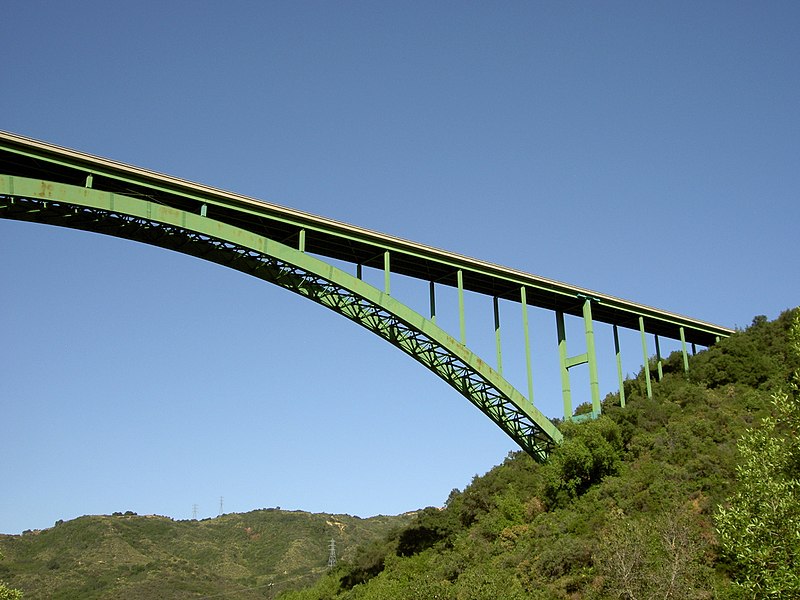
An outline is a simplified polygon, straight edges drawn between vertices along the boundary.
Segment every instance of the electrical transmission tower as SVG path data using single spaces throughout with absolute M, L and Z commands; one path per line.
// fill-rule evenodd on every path
M 329 545 L 328 569 L 331 569 L 336 566 L 337 561 L 336 554 L 336 541 L 332 538 Z
M 197 518 L 198 504 L 193 504 L 192 507 L 192 518 L 193 520 L 197 520 Z

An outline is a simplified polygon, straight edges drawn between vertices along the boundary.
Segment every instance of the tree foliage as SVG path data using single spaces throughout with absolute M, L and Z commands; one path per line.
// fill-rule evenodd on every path
M 548 462 L 544 495 L 552 506 L 562 505 L 586 492 L 591 486 L 600 482 L 604 477 L 615 474 L 619 468 L 623 446 L 621 432 L 617 424 L 605 415 L 595 420 L 580 424 L 566 423 L 562 427 L 566 439 L 553 453 Z
M 524 452 L 513 452 L 499 465 L 449 495 L 443 508 L 422 509 L 399 530 L 384 529 L 381 537 L 359 547 L 347 544 L 336 569 L 325 570 L 330 523 L 318 523 L 311 532 L 319 537 L 318 573 L 326 573 L 310 588 L 292 592 L 286 587 L 263 591 L 268 571 L 237 580 L 243 598 L 269 596 L 284 600 L 473 599 L 548 600 L 669 600 L 717 598 L 800 598 L 797 585 L 800 457 L 800 404 L 796 387 L 791 389 L 792 373 L 800 368 L 800 327 L 796 310 L 771 322 L 757 317 L 749 328 L 690 358 L 690 375 L 686 377 L 680 352 L 664 361 L 664 378 L 652 382 L 653 398 L 648 397 L 643 372 L 625 383 L 627 406 L 621 410 L 617 394 L 606 397 L 600 419 L 560 425 L 566 438 L 545 464 L 537 464 Z M 223 590 L 210 587 L 217 579 L 201 582 L 196 564 L 210 554 L 225 558 L 218 568 L 246 560 L 263 567 L 276 544 L 277 524 L 230 516 L 238 521 L 218 548 L 205 538 L 187 540 L 181 551 L 182 579 L 153 578 L 153 562 L 116 570 L 110 592 L 131 591 L 135 582 L 158 584 L 159 589 L 138 587 L 139 597 L 186 597 L 187 590 L 220 595 Z M 101 582 L 85 565 L 99 565 L 108 553 L 96 545 L 109 531 L 107 519 L 67 523 L 38 535 L 9 540 L 16 564 L 50 569 L 40 557 L 56 557 L 52 573 L 66 573 L 80 551 L 84 570 Z M 137 552 L 165 547 L 171 529 L 159 520 L 120 516 L 112 518 L 115 530 L 148 527 L 125 542 Z M 0 565 L 0 577 L 31 590 L 31 580 L 5 560 Z M 117 597 L 87 589 L 70 597 Z M 362 520 L 352 519 L 341 534 L 353 534 Z M 65 545 L 46 549 L 41 546 L 58 537 Z M 302 575 L 300 567 L 284 576 L 293 580 Z M 305 559 L 317 554 L 298 550 Z
M 505 598 L 537 600 L 695 600 L 736 597 L 729 580 L 744 573 L 719 548 L 713 522 L 714 506 L 743 489 L 736 484 L 737 441 L 751 425 L 770 411 L 771 390 L 789 381 L 791 370 L 800 364 L 790 349 L 792 312 L 772 322 L 757 317 L 751 327 L 691 358 L 690 377 L 685 377 L 681 354 L 666 360 L 663 380 L 653 383 L 653 399 L 647 397 L 643 371 L 635 380 L 626 382 L 627 407 L 620 410 L 618 396 L 607 397 L 599 420 L 561 424 L 566 439 L 542 466 L 523 453 L 511 453 L 503 464 L 474 479 L 464 491 L 453 490 L 443 509 L 425 509 L 388 549 L 380 572 L 352 587 L 346 570 L 330 576 L 340 584 L 335 600 L 398 598 L 461 600 Z M 783 463 L 783 473 L 800 472 L 800 453 Z M 784 420 L 777 424 L 785 443 L 797 431 Z M 330 584 L 324 593 L 286 598 L 329 600 Z M 787 493 L 787 487 L 771 489 L 775 497 Z
M 739 488 L 727 503 L 717 508 L 716 525 L 722 550 L 731 563 L 736 584 L 752 598 L 800 598 L 800 437 L 800 397 L 796 380 L 788 391 L 776 391 L 773 396 L 773 414 L 763 419 L 761 426 L 748 431 L 739 442 L 740 463 L 736 469 Z M 795 319 L 790 341 L 794 352 L 800 357 L 800 314 Z
M 595 562 L 598 572 L 603 578 L 604 590 L 613 598 L 624 600 L 698 600 L 709 596 L 709 592 L 703 589 L 703 578 L 709 570 L 704 563 L 704 557 L 710 545 L 702 537 L 696 523 L 696 516 L 684 507 L 677 507 L 663 515 L 652 519 L 626 517 L 618 510 L 611 513 L 610 523 L 603 532 L 596 547 Z
M 411 520 L 410 516 L 361 518 L 344 515 L 331 515 L 264 509 L 248 513 L 224 515 L 213 519 L 176 521 L 165 517 L 128 515 L 106 516 L 86 516 L 61 523 L 52 528 L 16 536 L 0 535 L 0 547 L 6 558 L 0 561 L 0 579 L 10 587 L 24 589 L 26 598 L 79 598 L 83 600 L 174 598 L 221 596 L 248 599 L 264 598 L 266 591 L 271 597 L 279 590 L 297 588 L 311 584 L 327 571 L 330 540 L 335 537 L 339 559 L 344 562 L 354 560 L 357 547 L 369 545 L 370 540 L 382 540 L 375 553 L 381 562 L 388 549 L 383 541 L 390 531 L 406 524 Z
M 22 592 L 20 590 L 9 588 L 0 581 L 0 600 L 22 600 L 23 596 Z M 2 559 L 2 554 L 0 554 L 0 559 Z
M 23 596 L 22 592 L 18 590 L 9 588 L 4 585 L 0 582 L 0 600 L 22 600 Z

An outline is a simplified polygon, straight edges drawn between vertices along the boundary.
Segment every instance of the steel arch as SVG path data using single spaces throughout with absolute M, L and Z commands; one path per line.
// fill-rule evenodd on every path
M 400 349 L 436 374 L 476 406 L 536 460 L 543 461 L 562 437 L 556 426 L 506 380 L 470 350 L 432 322 L 384 292 L 347 273 L 304 252 L 240 228 L 198 214 L 119 194 L 37 179 L 14 176 L 0 176 L 0 217 L 37 222 L 91 231 L 141 242 L 185 253 L 241 271 L 289 290 L 316 302 L 359 324 Z

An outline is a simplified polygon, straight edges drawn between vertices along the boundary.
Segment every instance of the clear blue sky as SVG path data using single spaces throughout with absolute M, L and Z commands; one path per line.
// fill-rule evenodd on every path
M 773 317 L 800 301 L 798 231 L 800 176 L 800 5 L 796 2 L 151 2 L 51 2 L 11 0 L 4 8 L 0 128 L 13 132 L 252 196 L 727 326 L 747 326 L 756 314 Z M 274 286 L 187 256 L 98 235 L 0 220 L 0 533 L 48 527 L 57 519 L 126 510 L 185 518 L 217 515 L 221 495 L 226 513 L 270 506 L 370 516 L 443 504 L 449 492 L 502 460 L 515 444 L 452 389 L 403 354 L 338 316 Z M 553 315 L 532 316 L 537 404 L 550 416 L 560 415 Z M 492 361 L 491 314 L 481 299 L 468 299 L 468 336 Z M 508 361 L 519 351 L 518 306 L 508 305 Z M 622 341 L 628 373 L 640 365 L 641 344 L 635 335 Z M 615 389 L 615 374 L 605 364 L 601 376 L 602 393 Z M 608 331 L 597 332 L 603 355 L 610 354 Z M 449 305 L 455 300 L 443 292 L 440 313 Z M 525 390 L 524 373 L 512 380 Z

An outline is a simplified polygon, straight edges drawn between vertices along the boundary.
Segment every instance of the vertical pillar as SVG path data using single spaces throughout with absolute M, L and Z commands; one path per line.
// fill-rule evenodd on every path
M 85 187 L 88 188 L 92 188 L 93 184 L 93 174 L 89 173 L 86 178 L 85 183 Z
M 430 281 L 429 284 L 430 312 L 430 320 L 435 323 L 436 321 L 436 314 L 435 291 L 435 285 L 433 281 Z
M 556 310 L 556 319 L 558 342 L 560 370 L 561 376 L 564 419 L 569 420 L 572 416 L 572 407 L 568 360 L 568 355 L 566 343 L 566 337 L 563 312 Z
M 615 350 L 619 387 L 620 405 L 623 409 L 625 406 L 625 395 L 623 374 L 620 348 L 618 330 L 617 325 L 613 325 L 613 333 Z
M 660 382 L 663 378 L 662 359 L 660 351 L 660 346 L 659 339 L 658 335 L 654 335 L 655 340 L 655 344 L 657 364 L 657 369 L 658 381 Z
M 384 275 L 385 292 L 388 296 L 391 294 L 390 285 L 390 254 L 388 250 L 384 252 Z
M 502 363 L 501 338 L 499 311 L 499 305 L 497 296 L 493 296 L 494 321 L 495 331 L 496 353 L 497 371 L 501 376 L 503 372 Z
M 534 400 L 533 391 L 533 381 L 531 361 L 529 328 L 527 308 L 526 291 L 525 287 L 521 286 L 521 299 L 523 326 L 526 357 L 526 365 L 528 389 L 528 400 L 533 404 Z
M 363 278 L 363 272 L 362 265 L 361 263 L 357 263 L 356 270 L 356 277 L 360 280 L 364 279 Z
M 646 337 L 644 325 L 644 320 L 641 315 L 639 318 L 639 326 L 641 335 L 644 364 L 644 368 L 648 398 L 651 399 L 653 398 L 651 382 L 650 376 L 649 357 L 647 349 Z
M 299 236 L 298 249 L 301 252 L 305 252 L 305 248 L 306 234 L 305 229 L 301 229 L 299 232 Z
M 464 301 L 463 276 L 463 272 L 460 268 L 457 272 L 458 300 L 459 306 L 459 315 L 460 337 L 461 344 L 466 344 L 466 328 L 465 324 Z
M 592 402 L 592 411 L 594 415 L 599 415 L 601 411 L 599 388 L 599 382 L 593 328 L 593 324 L 591 308 L 591 298 L 585 298 L 583 308 L 583 313 L 589 372 L 590 386 Z
M 696 348 L 696 344 L 694 343 L 693 342 L 691 346 L 692 348 L 692 355 L 695 356 L 697 352 Z
M 207 205 L 202 203 L 200 211 L 200 215 L 203 217 L 206 217 L 207 215 Z
M 679 329 L 682 352 L 684 371 L 685 374 L 688 374 L 689 370 L 688 356 L 687 351 L 686 344 L 684 327 L 682 325 Z

